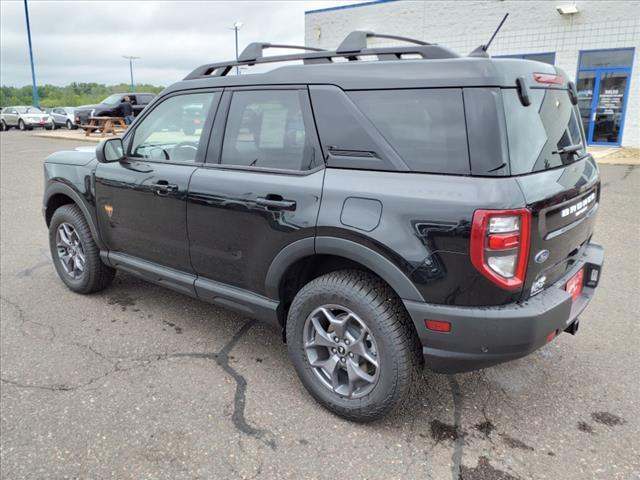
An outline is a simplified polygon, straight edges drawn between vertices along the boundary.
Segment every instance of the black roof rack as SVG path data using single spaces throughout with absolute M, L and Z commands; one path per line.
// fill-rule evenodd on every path
M 238 58 L 238 62 L 254 62 L 258 59 L 263 57 L 263 50 L 269 48 L 294 49 L 313 51 L 327 51 L 324 49 L 304 46 L 262 43 L 256 42 L 248 45 L 241 53 Z
M 310 47 L 264 43 L 251 43 L 245 48 L 236 61 L 231 61 L 201 65 L 185 77 L 185 80 L 210 76 L 226 76 L 233 67 L 239 66 L 302 60 L 304 64 L 310 64 L 333 63 L 333 58 L 345 58 L 350 61 L 357 61 L 362 56 L 376 56 L 378 60 L 398 60 L 408 55 L 416 55 L 424 59 L 439 59 L 460 57 L 456 53 L 444 47 L 410 38 L 364 31 L 355 31 L 350 33 L 340 45 L 336 51 L 331 51 Z M 397 47 L 367 48 L 367 39 L 372 37 L 399 40 L 417 44 L 413 46 Z M 279 48 L 309 50 L 309 52 L 294 54 L 271 56 L 263 57 L 263 50 L 268 48 Z
M 362 50 L 367 48 L 367 42 L 368 38 L 380 38 L 398 40 L 419 45 L 431 45 L 431 44 L 423 41 L 407 37 L 385 34 L 378 34 L 368 31 L 353 31 L 345 38 L 336 50 L 337 53 L 348 53 L 359 52 Z

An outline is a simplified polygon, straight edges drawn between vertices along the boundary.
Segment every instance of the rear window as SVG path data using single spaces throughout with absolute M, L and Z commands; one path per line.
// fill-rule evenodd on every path
M 503 99 L 507 129 L 511 174 L 516 175 L 546 170 L 569 164 L 583 157 L 586 153 L 582 130 L 576 108 L 572 105 L 567 91 L 556 89 L 530 89 L 531 106 L 523 106 L 515 89 L 503 89 Z M 576 152 L 562 152 L 567 148 Z
M 374 90 L 348 92 L 350 96 L 359 108 L 402 159 L 414 171 L 431 173 L 470 174 L 465 119 L 461 89 L 409 89 L 407 90 Z

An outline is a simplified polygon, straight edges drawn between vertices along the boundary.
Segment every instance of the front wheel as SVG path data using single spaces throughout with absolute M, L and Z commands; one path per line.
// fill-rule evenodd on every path
M 101 262 L 98 248 L 94 241 L 86 219 L 77 205 L 73 204 L 68 204 L 62 206 L 55 211 L 52 217 L 49 228 L 49 240 L 51 253 L 58 275 L 68 288 L 75 292 L 84 294 L 96 292 L 105 288 L 111 283 L 115 275 L 115 270 Z
M 18 123 L 18 127 L 20 131 L 24 131 L 26 130 L 26 126 L 23 120 L 21 118 Z
M 72 122 L 70 121 L 72 120 L 67 120 L 66 123 L 66 127 L 68 130 L 72 130 L 73 126 Z
M 364 422 L 382 418 L 406 398 L 421 364 L 421 353 L 416 332 L 400 300 L 387 284 L 370 273 L 351 270 L 330 273 L 315 279 L 303 287 L 294 299 L 290 308 L 286 327 L 288 350 L 301 381 L 310 394 L 327 409 L 350 420 Z

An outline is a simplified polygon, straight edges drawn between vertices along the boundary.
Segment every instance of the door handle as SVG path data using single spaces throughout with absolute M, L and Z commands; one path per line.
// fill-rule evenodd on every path
M 170 192 L 174 192 L 178 191 L 178 185 L 174 184 L 170 184 L 167 180 L 160 180 L 151 184 L 151 190 L 156 194 L 162 196 L 167 196 Z
M 292 211 L 296 209 L 296 202 L 292 200 L 283 199 L 281 195 L 270 194 L 265 197 L 258 197 L 256 200 L 256 204 L 261 206 L 265 206 L 272 210 L 285 210 Z

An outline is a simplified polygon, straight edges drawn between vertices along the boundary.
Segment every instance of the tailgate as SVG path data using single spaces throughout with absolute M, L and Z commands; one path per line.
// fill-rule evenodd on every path
M 559 280 L 575 263 L 593 234 L 596 213 L 598 209 L 600 193 L 600 180 L 597 166 L 591 155 L 587 156 L 581 160 L 563 167 L 522 176 L 517 178 L 532 214 L 531 241 L 528 266 L 523 293 L 523 299 L 527 298 Z

